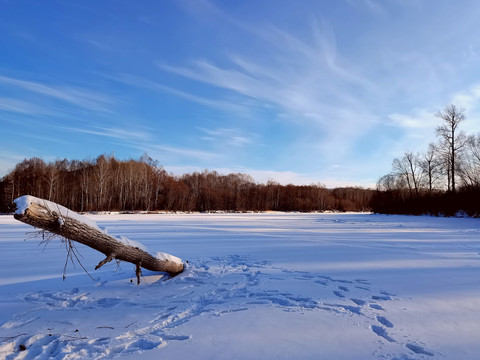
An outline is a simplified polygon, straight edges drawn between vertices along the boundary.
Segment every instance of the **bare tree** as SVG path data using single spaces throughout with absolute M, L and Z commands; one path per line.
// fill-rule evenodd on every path
M 355 210 L 365 210 L 372 195 L 368 189 L 341 189 L 334 191 L 321 185 L 300 186 L 279 184 L 271 181 L 266 184 L 256 184 L 250 176 L 243 174 L 221 175 L 214 171 L 197 172 L 180 176 L 169 175 L 156 161 L 145 155 L 138 160 L 121 161 L 107 155 L 102 155 L 94 160 L 58 160 L 47 165 L 39 158 L 26 159 L 15 167 L 11 173 L 0 179 L 0 211 L 10 211 L 13 199 L 25 194 L 46 198 L 60 203 L 76 211 L 147 210 L 198 211 L 223 210 L 236 211 L 263 210 L 308 211 L 332 209 Z M 415 162 L 406 165 L 408 174 L 413 172 L 414 176 L 407 176 L 412 190 L 419 188 Z M 405 176 L 393 179 L 396 189 L 406 189 Z
M 392 191 L 397 189 L 396 184 L 396 180 L 397 178 L 395 174 L 390 173 L 381 177 L 377 182 L 377 186 L 376 187 L 378 191 Z
M 95 178 L 97 185 L 97 208 L 101 209 L 105 208 L 106 201 L 107 189 L 108 184 L 107 183 L 109 176 L 109 159 L 104 155 L 100 155 L 96 160 L 95 168 L 94 166 L 95 172 Z
M 395 174 L 404 180 L 408 187 L 411 196 L 414 190 L 417 197 L 419 193 L 420 171 L 418 156 L 410 152 L 405 152 L 402 158 L 395 158 L 392 165 Z
M 451 191 L 456 192 L 455 181 L 455 173 L 457 165 L 457 155 L 465 145 L 466 141 L 466 136 L 464 132 L 458 130 L 458 126 L 465 118 L 465 110 L 462 108 L 457 108 L 455 105 L 451 104 L 446 106 L 443 111 L 440 111 L 434 115 L 444 121 L 443 125 L 438 126 L 436 129 L 437 136 L 441 138 L 446 147 L 448 147 L 448 171 L 451 181 Z
M 419 163 L 419 158 L 418 154 L 414 154 L 411 152 L 406 152 L 404 156 L 407 163 L 410 171 L 410 175 L 413 183 L 416 196 L 420 195 L 419 194 L 419 186 L 421 174 Z
M 467 138 L 465 149 L 465 155 L 462 159 L 461 164 L 459 171 L 460 178 L 463 186 L 472 187 L 480 187 L 480 134 L 476 135 L 478 136 L 472 135 Z
M 440 161 L 437 148 L 432 142 L 427 151 L 422 154 L 422 158 L 419 163 L 423 173 L 423 177 L 427 183 L 427 185 L 429 192 L 432 192 L 435 184 L 439 177 L 441 161 Z
M 48 164 L 46 168 L 46 179 L 48 186 L 48 195 L 47 199 L 50 201 L 53 201 L 54 191 L 58 181 L 59 176 L 59 172 L 57 167 L 56 167 L 52 164 Z

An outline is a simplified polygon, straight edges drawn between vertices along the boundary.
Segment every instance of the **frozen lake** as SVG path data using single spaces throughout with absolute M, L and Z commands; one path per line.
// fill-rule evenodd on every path
M 87 215 L 113 235 L 121 235 L 140 242 L 152 250 L 166 252 L 189 261 L 187 271 L 166 281 L 155 273 L 144 271 L 143 284 L 135 286 L 134 264 L 111 262 L 98 271 L 92 270 L 104 256 L 81 245 L 77 246 L 83 264 L 93 277 L 94 281 L 78 266 L 68 265 L 66 280 L 61 280 L 67 252 L 59 239 L 52 240 L 46 247 L 27 234 L 34 229 L 15 220 L 10 216 L 0 216 L 0 359 L 95 359 L 99 358 L 150 359 L 182 357 L 206 359 L 476 359 L 480 350 L 480 219 L 392 216 L 361 214 L 304 214 L 263 213 L 259 214 L 223 214 Z

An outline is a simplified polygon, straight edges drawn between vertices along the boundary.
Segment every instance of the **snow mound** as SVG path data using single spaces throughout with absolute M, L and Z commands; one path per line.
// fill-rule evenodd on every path
M 164 261 L 168 261 L 178 263 L 182 263 L 182 260 L 179 258 L 169 254 L 161 252 L 157 252 L 154 257 L 159 260 Z
M 146 252 L 149 252 L 147 248 L 142 244 L 134 240 L 132 240 L 124 236 L 120 236 L 122 237 L 115 237 L 116 240 L 126 245 L 130 246 L 135 247 Z M 154 255 L 152 254 L 151 254 L 152 256 Z

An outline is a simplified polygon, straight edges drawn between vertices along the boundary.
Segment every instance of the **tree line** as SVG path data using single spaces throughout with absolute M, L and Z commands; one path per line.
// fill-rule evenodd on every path
M 0 180 L 0 212 L 10 212 L 14 210 L 13 200 L 17 197 L 28 194 L 52 201 L 78 212 L 107 211 L 197 211 L 201 212 L 216 211 L 299 211 L 303 212 L 316 211 L 369 211 L 374 190 L 352 187 L 329 189 L 322 185 L 299 186 L 293 185 L 282 185 L 273 181 L 262 184 L 255 183 L 249 175 L 236 173 L 225 175 L 221 175 L 214 171 L 196 172 L 179 176 L 168 174 L 159 163 L 145 154 L 138 160 L 117 160 L 112 156 L 102 155 L 94 160 L 59 160 L 48 163 L 37 157 L 26 159 L 16 165 L 14 169 Z
M 475 216 L 480 215 L 480 134 L 468 134 L 459 127 L 466 117 L 464 109 L 451 104 L 435 114 L 442 123 L 436 128 L 437 142 L 429 144 L 427 150 L 421 153 L 414 153 L 408 150 L 400 157 L 394 159 L 392 163 L 392 171 L 379 179 L 377 185 L 377 191 L 372 198 L 372 210 L 380 213 L 454 215 L 460 211 Z

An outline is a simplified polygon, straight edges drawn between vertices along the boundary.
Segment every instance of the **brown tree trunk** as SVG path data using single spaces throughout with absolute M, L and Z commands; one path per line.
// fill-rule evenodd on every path
M 36 227 L 46 230 L 71 240 L 76 241 L 92 248 L 104 254 L 107 257 L 99 263 L 95 269 L 99 268 L 109 261 L 115 259 L 132 263 L 136 265 L 136 272 L 138 283 L 140 283 L 141 267 L 153 271 L 166 272 L 173 275 L 183 272 L 183 264 L 181 260 L 166 254 L 161 258 L 155 257 L 140 248 L 125 243 L 120 240 L 110 236 L 101 230 L 79 220 L 77 214 L 72 211 L 68 211 L 72 216 L 65 215 L 61 210 L 57 211 L 53 210 L 45 200 L 34 198 L 37 201 L 32 201 L 26 208 L 21 211 L 17 211 L 14 215 L 15 219 Z

